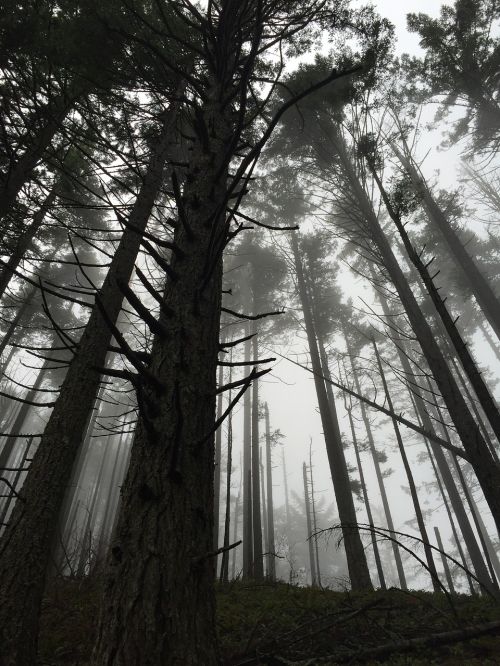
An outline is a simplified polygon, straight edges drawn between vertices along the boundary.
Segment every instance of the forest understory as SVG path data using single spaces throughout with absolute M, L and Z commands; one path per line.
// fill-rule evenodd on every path
M 444 594 L 392 589 L 367 593 L 339 592 L 319 588 L 294 586 L 281 582 L 253 583 L 239 580 L 216 586 L 217 624 L 222 666 L 290 665 L 301 666 L 348 664 L 391 664 L 395 666 L 427 666 L 432 664 L 487 666 L 500 663 L 500 607 L 491 599 L 459 595 L 447 598 Z M 98 615 L 101 579 L 96 576 L 79 580 L 63 578 L 53 580 L 45 598 L 43 606 L 38 666 L 87 666 L 90 662 Z

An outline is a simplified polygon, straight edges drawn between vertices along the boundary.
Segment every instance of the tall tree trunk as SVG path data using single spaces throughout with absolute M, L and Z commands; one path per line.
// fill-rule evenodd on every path
M 24 398 L 25 402 L 22 404 L 20 409 L 12 426 L 10 434 L 13 435 L 19 434 L 31 408 L 30 402 L 35 400 L 38 391 L 46 375 L 47 368 L 50 362 L 47 359 L 39 370 L 33 385 Z M 16 445 L 18 437 L 7 437 L 3 447 L 0 452 L 0 468 L 6 467 L 11 457 Z
M 240 484 L 234 507 L 233 528 L 233 543 L 236 543 L 238 537 L 238 533 L 239 517 L 241 500 L 242 484 L 241 473 L 240 475 Z M 236 576 L 236 547 L 232 551 L 231 574 L 231 579 L 234 580 Z M 240 467 L 241 470 L 241 464 Z
M 211 130 L 193 141 L 183 193 L 176 196 L 180 222 L 175 226 L 174 245 L 179 251 L 172 254 L 171 267 L 175 279 L 167 279 L 160 318 L 162 333 L 154 335 L 148 372 L 155 382 L 144 385 L 144 396 L 150 408 L 140 411 L 127 477 L 122 492 L 122 503 L 115 539 L 108 560 L 109 570 L 105 587 L 97 640 L 93 659 L 96 666 L 143 666 L 155 664 L 216 666 L 219 662 L 217 651 L 213 562 L 213 489 L 214 431 L 222 285 L 222 249 L 228 237 L 228 224 L 226 217 L 229 147 L 236 140 L 233 108 L 226 100 L 221 83 L 208 86 L 199 119 Z
M 309 494 L 306 463 L 304 461 L 303 466 L 303 473 L 304 495 L 307 530 L 307 536 L 309 555 L 309 559 L 311 579 L 311 585 L 316 587 L 317 583 L 315 554 L 314 550 L 312 526 Z
M 313 534 L 317 535 L 317 524 L 315 503 L 314 484 L 314 479 L 312 461 L 312 439 L 310 445 L 309 465 L 310 477 L 310 502 Z M 318 538 L 315 536 L 314 541 L 314 546 L 316 569 L 317 584 L 321 587 L 321 576 L 319 558 Z
M 444 549 L 439 530 L 435 525 L 434 530 L 438 546 L 441 552 L 441 558 L 446 579 L 448 584 L 449 590 L 453 595 L 455 592 L 453 581 L 449 567 L 448 562 Z
M 491 286 L 474 259 L 470 256 L 448 218 L 438 205 L 427 185 L 417 170 L 412 159 L 402 153 L 399 148 L 392 144 L 394 151 L 411 178 L 414 187 L 422 201 L 429 220 L 440 230 L 449 250 L 468 285 L 498 338 L 500 339 L 500 303 Z
M 215 450 L 214 473 L 214 532 L 213 537 L 214 547 L 214 551 L 218 551 L 220 519 L 220 498 L 221 476 L 221 453 L 222 427 L 218 427 L 215 436 Z M 222 411 L 223 395 L 220 393 L 217 398 L 217 419 L 221 419 Z M 218 385 L 222 387 L 224 379 L 223 366 L 220 364 L 218 375 Z M 215 566 L 217 571 L 217 559 L 216 557 Z M 223 342 L 221 338 L 221 344 Z
M 230 524 L 231 494 L 232 457 L 233 439 L 232 411 L 228 414 L 227 437 L 227 454 L 226 477 L 226 494 L 225 509 L 224 532 L 223 546 L 226 550 L 229 546 Z M 225 550 L 222 555 L 220 575 L 221 582 L 228 582 L 229 572 L 229 551 Z M 231 391 L 228 392 L 228 404 L 231 404 Z M 232 380 L 232 373 L 230 367 L 229 378 L 229 384 Z M 232 352 L 231 359 L 232 361 Z
M 271 439 L 269 411 L 268 405 L 266 401 L 265 406 L 266 440 L 266 471 L 267 493 L 267 539 L 268 545 L 267 568 L 267 574 L 270 580 L 274 582 L 276 578 L 275 547 L 274 517 L 273 494 L 272 466 Z
M 253 535 L 253 577 L 257 580 L 262 580 L 264 576 L 262 540 L 261 512 L 260 491 L 260 462 L 259 453 L 260 449 L 259 436 L 259 384 L 258 379 L 254 379 L 252 386 L 252 432 L 251 436 L 252 454 L 252 513 Z M 254 359 L 258 359 L 258 334 L 256 330 L 252 339 L 252 350 Z
M 398 213 L 395 211 L 375 168 L 371 165 L 370 170 L 376 182 L 389 214 L 397 228 L 408 257 L 415 267 L 423 282 L 449 339 L 478 398 L 482 408 L 487 417 L 499 443 L 500 443 L 500 412 L 494 399 L 480 372 L 467 344 L 463 340 L 454 320 L 448 311 L 446 304 L 434 282 L 421 256 L 415 249 L 410 240 L 405 227 Z
M 363 546 L 357 526 L 357 520 L 347 467 L 340 434 L 340 430 L 336 416 L 330 406 L 323 376 L 319 351 L 305 279 L 296 236 L 292 233 L 291 240 L 298 286 L 299 296 L 302 307 L 313 371 L 316 391 L 334 489 L 342 528 L 351 585 L 354 590 L 372 589 L 372 585 Z
M 243 578 L 253 578 L 253 540 L 252 517 L 252 473 L 251 469 L 252 461 L 251 441 L 252 435 L 251 431 L 252 426 L 251 393 L 249 389 L 244 394 L 243 411 Z M 246 340 L 244 344 L 244 361 L 249 364 L 251 360 L 251 340 Z M 251 328 L 247 323 L 245 335 L 249 336 Z
M 284 484 L 285 506 L 286 528 L 287 539 L 289 539 L 291 531 L 291 522 L 290 505 L 289 496 L 288 481 L 286 467 L 286 462 L 285 457 L 284 448 L 282 448 L 282 460 L 283 476 Z
M 45 152 L 52 142 L 56 134 L 60 129 L 65 119 L 82 93 L 80 92 L 69 97 L 62 96 L 55 102 L 53 110 L 48 103 L 46 110 L 48 120 L 30 142 L 27 149 L 16 162 L 10 164 L 7 172 L 0 175 L 0 221 L 2 221 L 15 202 L 22 188 L 29 180 L 34 169 L 42 158 Z
M 386 237 L 371 204 L 351 162 L 346 146 L 338 130 L 334 130 L 336 147 L 346 176 L 367 222 L 371 239 L 375 244 L 403 305 L 411 325 L 418 339 L 424 355 L 435 379 L 448 411 L 460 437 L 467 457 L 472 465 L 499 530 L 500 530 L 500 467 L 492 457 L 478 426 L 470 412 L 466 403 L 435 339 L 433 332 L 424 316 Z
M 361 413 L 368 439 L 370 451 L 377 479 L 378 485 L 388 529 L 392 532 L 395 532 L 394 524 L 383 477 L 370 423 L 364 403 L 360 402 Z M 397 543 L 391 540 L 391 545 L 395 562 L 400 585 L 402 590 L 407 590 L 406 578 L 400 552 Z M 354 363 L 354 359 L 346 336 L 345 336 L 347 348 L 351 363 L 354 380 L 357 392 L 361 394 L 361 389 L 358 374 Z
M 441 591 L 439 580 L 422 512 L 415 483 L 397 421 L 393 418 L 393 425 L 400 453 L 402 459 L 411 495 L 418 526 L 424 548 L 428 568 L 431 578 L 433 587 L 435 592 Z M 381 378 L 386 400 L 390 411 L 395 412 L 380 356 L 376 342 L 372 339 L 372 344 L 375 352 L 379 374 Z
M 267 568 L 267 558 L 269 553 L 268 544 L 268 536 L 267 513 L 267 507 L 265 485 L 265 473 L 264 466 L 262 460 L 262 448 L 260 451 L 260 483 L 261 487 L 262 509 L 262 516 L 263 538 L 263 548 L 266 565 L 264 569 L 265 575 L 267 578 L 269 575 Z
M 4 526 L 5 527 L 10 508 L 15 499 L 16 494 L 19 492 L 21 476 L 27 471 L 27 467 L 30 461 L 28 456 L 32 448 L 33 441 L 33 437 L 28 437 L 26 442 L 25 447 L 14 474 L 10 481 L 13 489 L 8 489 L 7 496 L 5 497 L 0 510 L 0 532 Z M 4 493 L 4 488 L 5 484 L 0 484 L 0 498 Z M 0 467 L 0 479 L 7 472 Z
M 31 304 L 37 287 L 31 287 L 31 285 L 23 298 L 22 302 L 14 317 L 10 323 L 4 336 L 0 344 L 0 358 L 4 352 L 6 347 L 14 337 L 18 326 L 21 320 L 25 314 L 28 308 Z M 2 367 L 6 367 L 8 363 L 6 362 Z
M 361 460 L 357 438 L 352 415 L 352 405 L 346 408 L 350 425 L 351 432 L 359 473 L 365 508 L 367 513 L 368 523 L 371 528 L 375 527 L 369 498 Z M 373 531 L 371 535 L 372 546 L 374 554 L 377 571 L 381 588 L 385 590 L 387 588 L 378 546 L 377 537 Z
M 431 441 L 430 446 L 436 460 L 437 465 L 447 492 L 461 532 L 471 559 L 476 576 L 487 589 L 494 591 L 492 582 L 467 515 L 444 453 L 440 446 Z M 424 427 L 428 432 L 436 434 L 433 422 L 430 417 L 425 403 L 422 397 L 421 391 L 418 387 L 418 382 L 412 369 L 402 341 L 397 343 L 398 355 L 404 372 L 409 381 L 414 380 L 409 388 L 413 395 L 420 419 Z M 379 296 L 385 316 L 390 318 L 391 314 L 385 298 Z
M 128 284 L 141 243 L 141 233 L 145 229 L 161 184 L 177 115 L 175 106 L 166 116 L 161 138 L 155 145 L 141 188 L 129 217 L 130 227 L 125 228 L 98 297 L 102 308 L 106 313 L 106 320 L 98 306 L 94 306 L 60 390 L 60 394 L 46 427 L 23 488 L 23 501 L 16 504 L 11 525 L 6 531 L 0 544 L 0 578 L 3 583 L 0 593 L 0 662 L 6 666 L 23 666 L 35 663 L 40 607 L 51 547 L 57 528 L 57 520 L 65 492 L 101 379 L 100 370 L 104 365 L 112 335 L 107 321 L 115 322 L 121 309 L 122 296 L 119 284 Z M 26 586 L 24 580 L 30 580 L 30 585 Z
M 46 216 L 52 207 L 56 198 L 56 187 L 53 185 L 38 211 L 34 214 L 33 219 L 30 223 L 19 236 L 15 245 L 10 254 L 9 260 L 3 264 L 0 273 L 0 298 L 3 296 L 11 280 L 14 273 L 18 268 L 33 240 L 44 222 Z

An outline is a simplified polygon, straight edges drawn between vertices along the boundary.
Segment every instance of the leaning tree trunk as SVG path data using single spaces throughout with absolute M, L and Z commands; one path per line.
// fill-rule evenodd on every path
M 360 400 L 360 405 L 361 413 L 368 439 L 370 451 L 376 475 L 387 525 L 392 535 L 395 531 L 394 524 L 385 486 L 383 475 L 381 470 L 374 439 L 369 419 L 366 410 L 365 404 Z M 407 590 L 406 578 L 400 552 L 398 546 L 395 540 L 391 540 L 391 545 L 398 575 L 400 585 L 402 590 Z M 361 389 L 357 372 L 352 354 L 348 343 L 346 334 L 344 333 L 347 349 L 351 364 L 354 380 L 357 392 L 361 395 Z
M 193 143 L 183 194 L 176 196 L 180 222 L 175 229 L 171 269 L 174 279 L 167 280 L 160 319 L 161 333 L 155 333 L 143 394 L 148 409 L 141 408 L 127 477 L 122 490 L 122 505 L 115 538 L 108 560 L 108 571 L 93 662 L 97 666 L 143 666 L 155 664 L 194 666 L 214 666 L 219 663 L 216 646 L 213 553 L 213 483 L 215 400 L 222 288 L 222 249 L 228 231 L 224 213 L 226 208 L 228 147 L 232 140 L 232 108 L 222 103 L 223 96 L 219 85 L 208 89 L 201 120 L 211 131 Z
M 422 512 L 416 486 L 406 452 L 397 421 L 392 418 L 394 430 L 407 479 L 414 508 L 415 514 L 423 545 L 429 573 L 431 577 L 433 588 L 435 592 L 441 591 L 439 580 Z M 379 374 L 382 381 L 385 396 L 389 410 L 394 413 L 395 412 L 381 360 L 379 351 L 375 340 L 372 340 L 373 347 L 375 352 Z
M 129 218 L 130 226 L 125 229 L 98 297 L 101 307 L 94 306 L 71 363 L 22 490 L 23 501 L 16 504 L 9 526 L 0 543 L 0 659 L 1 666 L 32 666 L 35 662 L 40 607 L 50 553 L 66 488 L 101 380 L 101 376 L 112 335 L 108 322 L 115 322 L 121 309 L 122 297 L 119 285 L 128 284 L 151 211 L 160 188 L 177 113 L 175 107 L 166 115 L 161 139 L 157 142 L 139 193 Z
M 456 319 L 453 319 L 446 305 L 446 299 L 443 299 L 428 270 L 428 266 L 413 246 L 399 214 L 394 208 L 374 166 L 369 162 L 370 170 L 376 182 L 390 217 L 396 226 L 401 238 L 408 257 L 415 267 L 425 286 L 442 324 L 470 382 L 497 438 L 500 444 L 500 412 L 494 399 L 474 359 L 467 343 L 465 343 L 456 325 Z
M 379 252 L 385 267 L 397 291 L 412 327 L 418 339 L 424 355 L 435 379 L 448 411 L 462 442 L 466 457 L 472 465 L 499 530 L 500 530 L 500 467 L 493 458 L 477 424 L 471 414 L 466 402 L 459 389 L 433 334 L 432 330 L 422 312 L 401 268 L 381 227 L 376 214 L 357 175 L 348 153 L 347 147 L 338 130 L 333 130 L 335 137 L 335 143 L 342 166 L 347 179 L 366 221 L 368 232 Z
M 430 440 L 430 446 L 436 460 L 437 465 L 445 486 L 454 512 L 468 551 L 477 577 L 486 589 L 495 592 L 494 587 L 466 512 L 442 447 Z M 409 381 L 414 380 L 409 388 L 414 398 L 419 417 L 426 431 L 432 434 L 437 434 L 421 393 L 415 374 L 412 370 L 406 350 L 402 341 L 398 341 L 396 345 L 400 361 L 404 372 Z M 387 301 L 379 293 L 379 298 L 386 318 L 391 316 Z
M 359 474 L 365 508 L 367 513 L 368 523 L 371 529 L 371 538 L 375 561 L 381 589 L 387 589 L 379 550 L 377 537 L 374 530 L 375 527 L 369 498 L 363 469 L 359 449 L 352 413 L 352 405 L 346 408 L 350 426 Z
M 52 207 L 56 198 L 56 188 L 54 184 L 43 202 L 39 210 L 35 213 L 31 222 L 23 231 L 19 236 L 15 245 L 10 254 L 10 258 L 2 267 L 0 271 L 0 299 L 6 290 L 14 273 L 18 268 L 33 240 L 44 222 L 46 216 Z
M 449 250 L 468 285 L 496 335 L 500 340 L 500 302 L 488 281 L 474 259 L 470 256 L 445 213 L 440 208 L 424 180 L 418 172 L 412 160 L 405 155 L 393 144 L 393 149 L 412 180 L 413 186 L 422 201 L 429 220 L 440 230 Z
M 372 589 L 372 585 L 363 546 L 357 525 L 357 519 L 350 484 L 349 476 L 341 439 L 338 421 L 330 406 L 323 376 L 318 346 L 306 284 L 296 236 L 292 233 L 291 240 L 298 286 L 299 296 L 302 306 L 312 365 L 320 415 L 322 423 L 332 479 L 342 528 L 351 585 L 354 590 L 363 590 Z
M 61 96 L 56 102 L 55 107 L 52 111 L 47 104 L 48 119 L 46 123 L 30 142 L 26 150 L 17 161 L 9 166 L 8 172 L 0 175 L 0 222 L 5 217 L 15 202 L 22 188 L 29 180 L 33 171 L 52 142 L 56 134 L 61 128 L 62 124 L 82 93 L 81 91 L 68 98 Z

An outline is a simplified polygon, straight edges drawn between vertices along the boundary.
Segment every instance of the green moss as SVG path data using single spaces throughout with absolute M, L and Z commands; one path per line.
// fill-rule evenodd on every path
M 453 612 L 445 595 L 420 592 L 405 593 L 395 589 L 364 594 L 295 587 L 282 583 L 258 585 L 239 581 L 217 587 L 217 619 L 220 648 L 224 662 L 234 664 L 245 654 L 261 655 L 272 654 L 283 664 L 311 666 L 317 663 L 334 666 L 332 655 L 347 654 L 355 650 L 371 648 L 382 644 L 454 629 L 458 627 L 500 619 L 500 607 L 487 599 L 458 596 L 453 599 Z M 56 580 L 47 592 L 43 607 L 39 665 L 46 666 L 86 666 L 90 658 L 98 613 L 100 590 L 99 580 Z M 428 666 L 434 664 L 485 666 L 498 663 L 500 651 L 500 636 L 489 635 L 459 643 L 414 651 L 409 654 L 393 653 L 377 661 L 364 661 L 368 664 L 379 663 L 396 666 Z

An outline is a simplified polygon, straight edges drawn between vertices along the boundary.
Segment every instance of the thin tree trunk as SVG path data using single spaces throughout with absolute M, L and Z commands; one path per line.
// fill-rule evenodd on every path
M 262 540 L 261 511 L 260 492 L 260 471 L 259 466 L 260 462 L 259 455 L 260 448 L 259 435 L 259 380 L 255 379 L 252 385 L 252 433 L 251 437 L 252 455 L 252 513 L 253 535 L 253 576 L 255 580 L 259 581 L 264 578 L 264 570 Z M 258 359 L 258 334 L 256 330 L 252 339 L 252 350 L 254 359 Z
M 276 578 L 275 547 L 274 517 L 273 494 L 272 466 L 271 439 L 269 411 L 268 405 L 266 401 L 265 406 L 266 440 L 266 471 L 267 493 L 267 539 L 268 545 L 267 568 L 267 574 L 270 580 L 274 582 Z
M 252 486 L 251 467 L 252 463 L 251 448 L 251 440 L 252 436 L 251 432 L 252 424 L 251 393 L 249 389 L 244 394 L 243 411 L 243 578 L 253 578 L 253 540 L 252 517 Z M 244 361 L 249 364 L 251 360 L 251 340 L 246 340 L 244 344 Z M 247 323 L 245 334 L 247 337 L 250 333 L 250 327 Z
M 6 347 L 13 338 L 17 330 L 18 325 L 25 314 L 28 308 L 31 304 L 37 287 L 32 287 L 30 286 L 27 293 L 24 297 L 21 305 L 18 309 L 16 314 L 10 323 L 8 328 L 0 344 L 0 358 L 4 352 Z M 3 368 L 7 367 L 8 361 L 3 364 Z
M 242 486 L 241 473 L 240 475 L 240 484 L 234 507 L 233 530 L 233 543 L 236 543 L 238 536 L 238 531 L 239 517 L 241 498 Z M 234 548 L 232 554 L 231 575 L 231 579 L 234 580 L 236 576 L 236 548 Z M 240 467 L 241 470 L 241 464 Z
M 317 535 L 317 526 L 315 502 L 313 469 L 312 462 L 312 440 L 310 446 L 309 464 L 310 480 L 310 499 L 311 511 L 313 534 Z M 314 541 L 314 545 L 316 568 L 316 572 L 317 584 L 322 587 L 319 559 L 318 539 L 316 535 Z
M 393 418 L 393 425 L 400 453 L 403 463 L 413 504 L 419 530 L 423 544 L 427 563 L 433 586 L 435 592 L 441 591 L 439 580 L 422 512 L 415 483 L 397 421 Z M 372 344 L 375 352 L 379 374 L 381 378 L 385 396 L 390 411 L 394 413 L 394 407 L 387 383 L 377 344 L 373 339 Z
M 500 351 L 497 344 L 491 335 L 488 329 L 487 325 L 482 322 L 479 323 L 479 327 L 486 341 L 491 348 L 498 362 L 500 362 Z
M 334 489 L 342 528 L 351 585 L 354 590 L 362 590 L 373 589 L 363 546 L 357 526 L 357 520 L 347 467 L 342 444 L 338 422 L 336 415 L 329 403 L 325 383 L 322 377 L 322 368 L 305 279 L 296 236 L 292 233 L 291 240 L 300 299 L 304 316 L 318 402 Z
M 230 525 L 231 491 L 232 455 L 233 440 L 232 417 L 232 412 L 228 414 L 227 437 L 227 454 L 226 477 L 226 492 L 223 546 L 226 550 L 229 546 Z M 222 555 L 220 578 L 221 582 L 228 582 L 229 566 L 229 551 L 225 550 Z M 228 403 L 231 404 L 231 391 L 228 392 Z M 229 384 L 232 380 L 232 373 L 230 367 L 229 378 Z M 232 359 L 232 352 L 230 358 Z
M 2 508 L 0 512 L 0 532 L 6 523 L 10 508 L 15 499 L 15 494 L 19 492 L 20 484 L 20 479 L 22 475 L 27 469 L 26 464 L 29 462 L 28 455 L 32 447 L 33 441 L 33 437 L 26 438 L 27 439 L 24 451 L 18 464 L 14 475 L 10 481 L 14 490 L 9 489 Z M 3 493 L 5 484 L 0 484 L 0 492 Z M 0 479 L 6 472 L 0 468 Z
M 461 532 L 471 559 L 476 576 L 487 589 L 494 591 L 492 582 L 467 515 L 449 466 L 442 448 L 431 441 L 430 446 L 436 460 L 437 465 L 447 492 Z M 413 380 L 413 385 L 408 387 L 413 395 L 420 419 L 426 431 L 435 434 L 436 432 L 420 390 L 417 386 L 417 381 L 401 341 L 397 346 L 399 358 L 404 372 L 409 381 Z M 383 297 L 379 296 L 385 316 L 390 318 L 390 312 L 386 301 Z
M 370 423 L 368 417 L 364 403 L 360 402 L 361 413 L 368 439 L 370 451 L 376 475 L 385 516 L 388 528 L 391 532 L 395 531 L 394 525 L 385 487 L 383 476 L 380 465 Z M 407 590 L 407 584 L 401 557 L 397 543 L 391 540 L 391 545 L 398 575 L 400 585 L 402 590 Z M 353 357 L 346 337 L 346 344 L 351 363 L 356 390 L 360 393 L 361 389 Z
M 282 459 L 283 475 L 284 483 L 285 505 L 286 526 L 287 534 L 287 538 L 289 538 L 291 531 L 290 509 L 289 496 L 288 484 L 284 448 L 282 448 Z
M 452 594 L 455 594 L 455 590 L 454 586 L 453 581 L 449 567 L 447 558 L 444 552 L 444 549 L 439 530 L 435 525 L 434 530 L 438 546 L 441 552 L 441 558 L 446 579 L 448 584 L 449 590 Z
M 265 572 L 265 576 L 268 577 L 269 575 L 267 568 L 267 561 L 269 552 L 268 543 L 268 536 L 267 513 L 267 506 L 265 490 L 265 475 L 264 466 L 262 460 L 262 448 L 260 454 L 260 483 L 261 487 L 262 509 L 263 542 L 264 555 L 266 563 Z
M 361 460 L 357 438 L 352 415 L 352 405 L 349 407 L 345 407 L 348 415 L 353 442 L 360 479 L 365 507 L 367 512 L 368 523 L 371 528 L 375 527 L 369 498 Z M 377 571 L 381 588 L 385 590 L 387 588 L 381 560 L 376 536 L 374 532 L 372 532 L 371 537 Z
M 125 229 L 98 297 L 106 320 L 97 304 L 93 309 L 68 370 L 23 488 L 23 502 L 16 505 L 10 527 L 5 532 L 0 548 L 0 578 L 3 583 L 0 593 L 0 661 L 6 666 L 31 666 L 35 661 L 41 600 L 52 543 L 54 539 L 65 491 L 88 421 L 88 415 L 94 402 L 112 335 L 107 321 L 115 322 L 121 309 L 122 297 L 119 284 L 128 284 L 141 243 L 141 233 L 145 229 L 162 182 L 164 168 L 178 111 L 175 106 L 166 116 L 161 139 L 156 143 L 141 189 L 129 217 L 130 227 Z M 23 584 L 26 579 L 30 580 L 30 586 Z
M 316 564 L 314 550 L 310 505 L 308 484 L 306 463 L 304 461 L 303 466 L 303 475 L 304 493 L 305 509 L 307 525 L 307 537 L 309 553 L 309 557 L 311 580 L 311 586 L 317 586 L 316 569 Z
M 215 436 L 215 451 L 214 474 L 214 532 L 213 536 L 214 546 L 214 551 L 218 551 L 220 519 L 220 498 L 221 476 L 221 451 L 222 427 L 218 427 Z M 223 395 L 220 393 L 217 398 L 217 419 L 221 419 L 222 411 Z M 218 385 L 222 387 L 224 380 L 223 366 L 220 365 L 218 375 Z M 215 558 L 215 566 L 217 571 L 217 558 Z

